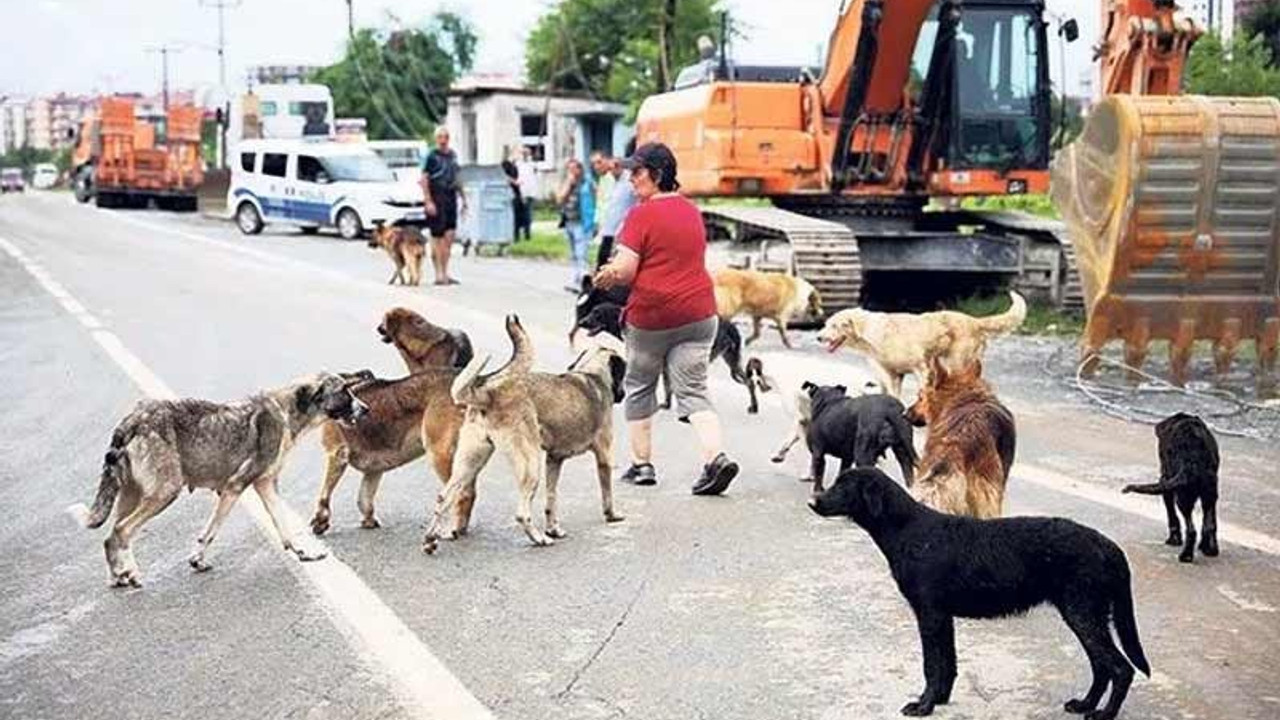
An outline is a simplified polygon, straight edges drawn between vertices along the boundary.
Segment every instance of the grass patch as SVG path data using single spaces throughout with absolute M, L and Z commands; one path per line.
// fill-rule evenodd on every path
M 530 259 L 565 261 L 569 260 L 569 247 L 567 237 L 560 231 L 542 231 L 535 229 L 530 240 L 522 240 L 509 246 L 507 254 L 512 257 Z M 593 242 L 589 247 L 588 258 L 594 258 L 599 244 Z
M 1055 219 L 1059 219 L 1059 213 L 1048 195 L 1030 194 L 1032 195 L 1014 195 L 965 198 L 962 202 L 962 208 L 976 210 L 991 210 L 995 211 L 1004 210 L 1025 212 L 1036 216 Z
M 1077 336 L 1084 331 L 1084 319 L 1079 314 L 1059 310 L 1047 304 L 1028 302 L 1027 318 L 1016 334 L 1029 335 Z M 979 297 L 975 296 L 960 301 L 954 309 L 978 317 L 998 314 L 1007 311 L 1011 303 L 1005 294 Z

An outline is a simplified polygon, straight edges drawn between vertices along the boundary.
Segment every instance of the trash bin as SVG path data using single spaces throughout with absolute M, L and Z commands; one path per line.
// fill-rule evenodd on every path
M 503 254 L 514 238 L 515 226 L 513 208 L 514 194 L 500 166 L 468 166 L 460 169 L 459 180 L 467 197 L 467 213 L 459 218 L 458 239 L 463 244 L 464 256 L 474 247 L 477 253 L 485 246 L 496 248 L 498 254 Z

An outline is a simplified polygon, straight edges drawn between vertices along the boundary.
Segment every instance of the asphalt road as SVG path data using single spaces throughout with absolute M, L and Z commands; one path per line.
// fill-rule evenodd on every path
M 746 416 L 744 394 L 716 367 L 712 389 L 742 475 L 724 498 L 693 498 L 687 491 L 699 464 L 688 431 L 667 414 L 657 424 L 658 487 L 617 487 L 621 524 L 603 523 L 590 459 L 569 461 L 562 485 L 562 520 L 570 536 L 549 548 L 531 548 L 513 523 L 514 497 L 508 464 L 497 460 L 483 476 L 472 535 L 428 557 L 419 551 L 423 510 L 438 486 L 422 461 L 386 476 L 379 499 L 380 530 L 359 530 L 354 472 L 337 492 L 329 559 L 304 566 L 285 553 L 242 502 L 207 555 L 215 571 L 194 576 L 183 561 L 213 502 L 210 495 L 185 496 L 150 524 L 135 543 L 144 589 L 109 590 L 99 531 L 80 530 L 63 509 L 91 499 L 110 429 L 147 388 L 136 381 L 146 374 L 181 395 L 230 400 L 319 369 L 370 368 L 387 377 L 403 374 L 399 359 L 373 332 L 383 310 L 400 304 L 470 333 L 479 350 L 506 357 L 502 315 L 516 310 L 533 333 L 540 367 L 563 368 L 571 359 L 564 336 L 571 306 L 565 266 L 491 258 L 457 260 L 457 288 L 388 288 L 386 259 L 359 243 L 280 232 L 245 239 L 230 225 L 195 216 L 109 212 L 78 206 L 63 194 L 0 198 L 0 234 L 18 253 L 0 252 L 0 551 L 0 718 L 351 718 L 480 717 L 462 709 L 475 700 L 501 719 L 656 718 L 893 718 L 923 683 L 914 621 L 869 538 L 847 523 L 817 519 L 805 508 L 804 452 L 777 466 L 767 460 L 788 427 L 776 397 L 767 398 L 761 415 Z M 1005 339 L 994 346 L 986 369 L 1019 419 L 1019 462 L 1009 486 L 1008 514 L 1062 514 L 1099 529 L 1123 546 L 1133 567 L 1139 626 L 1156 675 L 1135 682 L 1124 717 L 1270 720 L 1280 715 L 1280 492 L 1274 443 L 1223 439 L 1223 556 L 1184 566 L 1166 546 L 1159 499 L 1118 495 L 1121 483 L 1155 478 L 1155 441 L 1149 428 L 1108 419 L 1062 388 L 1032 376 L 1044 343 Z M 939 718 L 1061 718 L 1061 703 L 1087 686 L 1088 663 L 1055 611 L 1040 608 L 1023 618 L 958 624 L 960 679 L 951 705 L 936 712 Z M 781 373 L 831 372 L 856 382 L 864 370 L 853 355 L 822 356 L 813 347 L 788 354 L 768 335 L 757 349 Z M 280 481 L 288 505 L 308 518 L 322 469 L 317 437 L 299 445 Z M 48 291 L 51 284 L 93 316 L 97 329 Z

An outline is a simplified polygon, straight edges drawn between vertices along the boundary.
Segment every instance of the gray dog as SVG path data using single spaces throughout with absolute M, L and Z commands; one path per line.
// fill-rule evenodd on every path
M 252 485 L 261 499 L 285 547 L 303 560 L 321 560 L 325 553 L 309 553 L 295 544 L 290 531 L 281 521 L 276 482 L 283 463 L 298 437 L 329 419 L 351 423 L 367 410 L 351 391 L 351 386 L 373 377 L 368 371 L 354 374 L 317 374 L 229 405 L 193 399 L 140 401 L 114 430 L 92 510 L 81 505 L 72 509 L 87 528 L 101 527 L 115 506 L 116 522 L 103 544 L 114 587 L 141 586 L 139 571 L 129 541 L 141 527 L 171 504 L 184 489 L 206 488 L 217 492 L 219 499 L 187 562 L 198 572 L 210 569 L 203 554 L 243 490 Z

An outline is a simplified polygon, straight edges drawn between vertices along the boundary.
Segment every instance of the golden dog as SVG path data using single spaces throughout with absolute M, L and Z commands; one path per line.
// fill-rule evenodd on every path
M 774 321 L 785 347 L 792 348 L 785 330 L 788 322 L 807 313 L 820 318 L 822 311 L 820 295 L 810 283 L 802 278 L 784 274 L 726 268 L 716 271 L 713 276 L 714 280 L 717 313 L 721 319 L 728 320 L 742 313 L 752 317 L 753 329 L 745 344 L 750 344 L 761 335 L 761 319 L 768 318 Z
M 878 372 L 887 391 L 897 397 L 901 397 L 902 381 L 907 374 L 915 374 L 924 385 L 929 355 L 938 355 L 949 370 L 961 369 L 981 360 L 989 339 L 1011 333 L 1023 324 L 1027 310 L 1026 302 L 1017 292 L 1010 292 L 1012 306 L 1002 314 L 979 318 L 955 311 L 943 311 L 918 314 L 904 313 L 885 313 L 856 309 L 842 310 L 828 319 L 818 338 L 832 353 L 844 346 L 867 355 Z
M 425 254 L 426 242 L 420 231 L 415 228 L 378 225 L 372 232 L 367 245 L 371 248 L 382 248 L 390 258 L 394 266 L 394 271 L 387 284 L 394 284 L 398 279 L 402 285 L 420 285 L 423 258 Z

